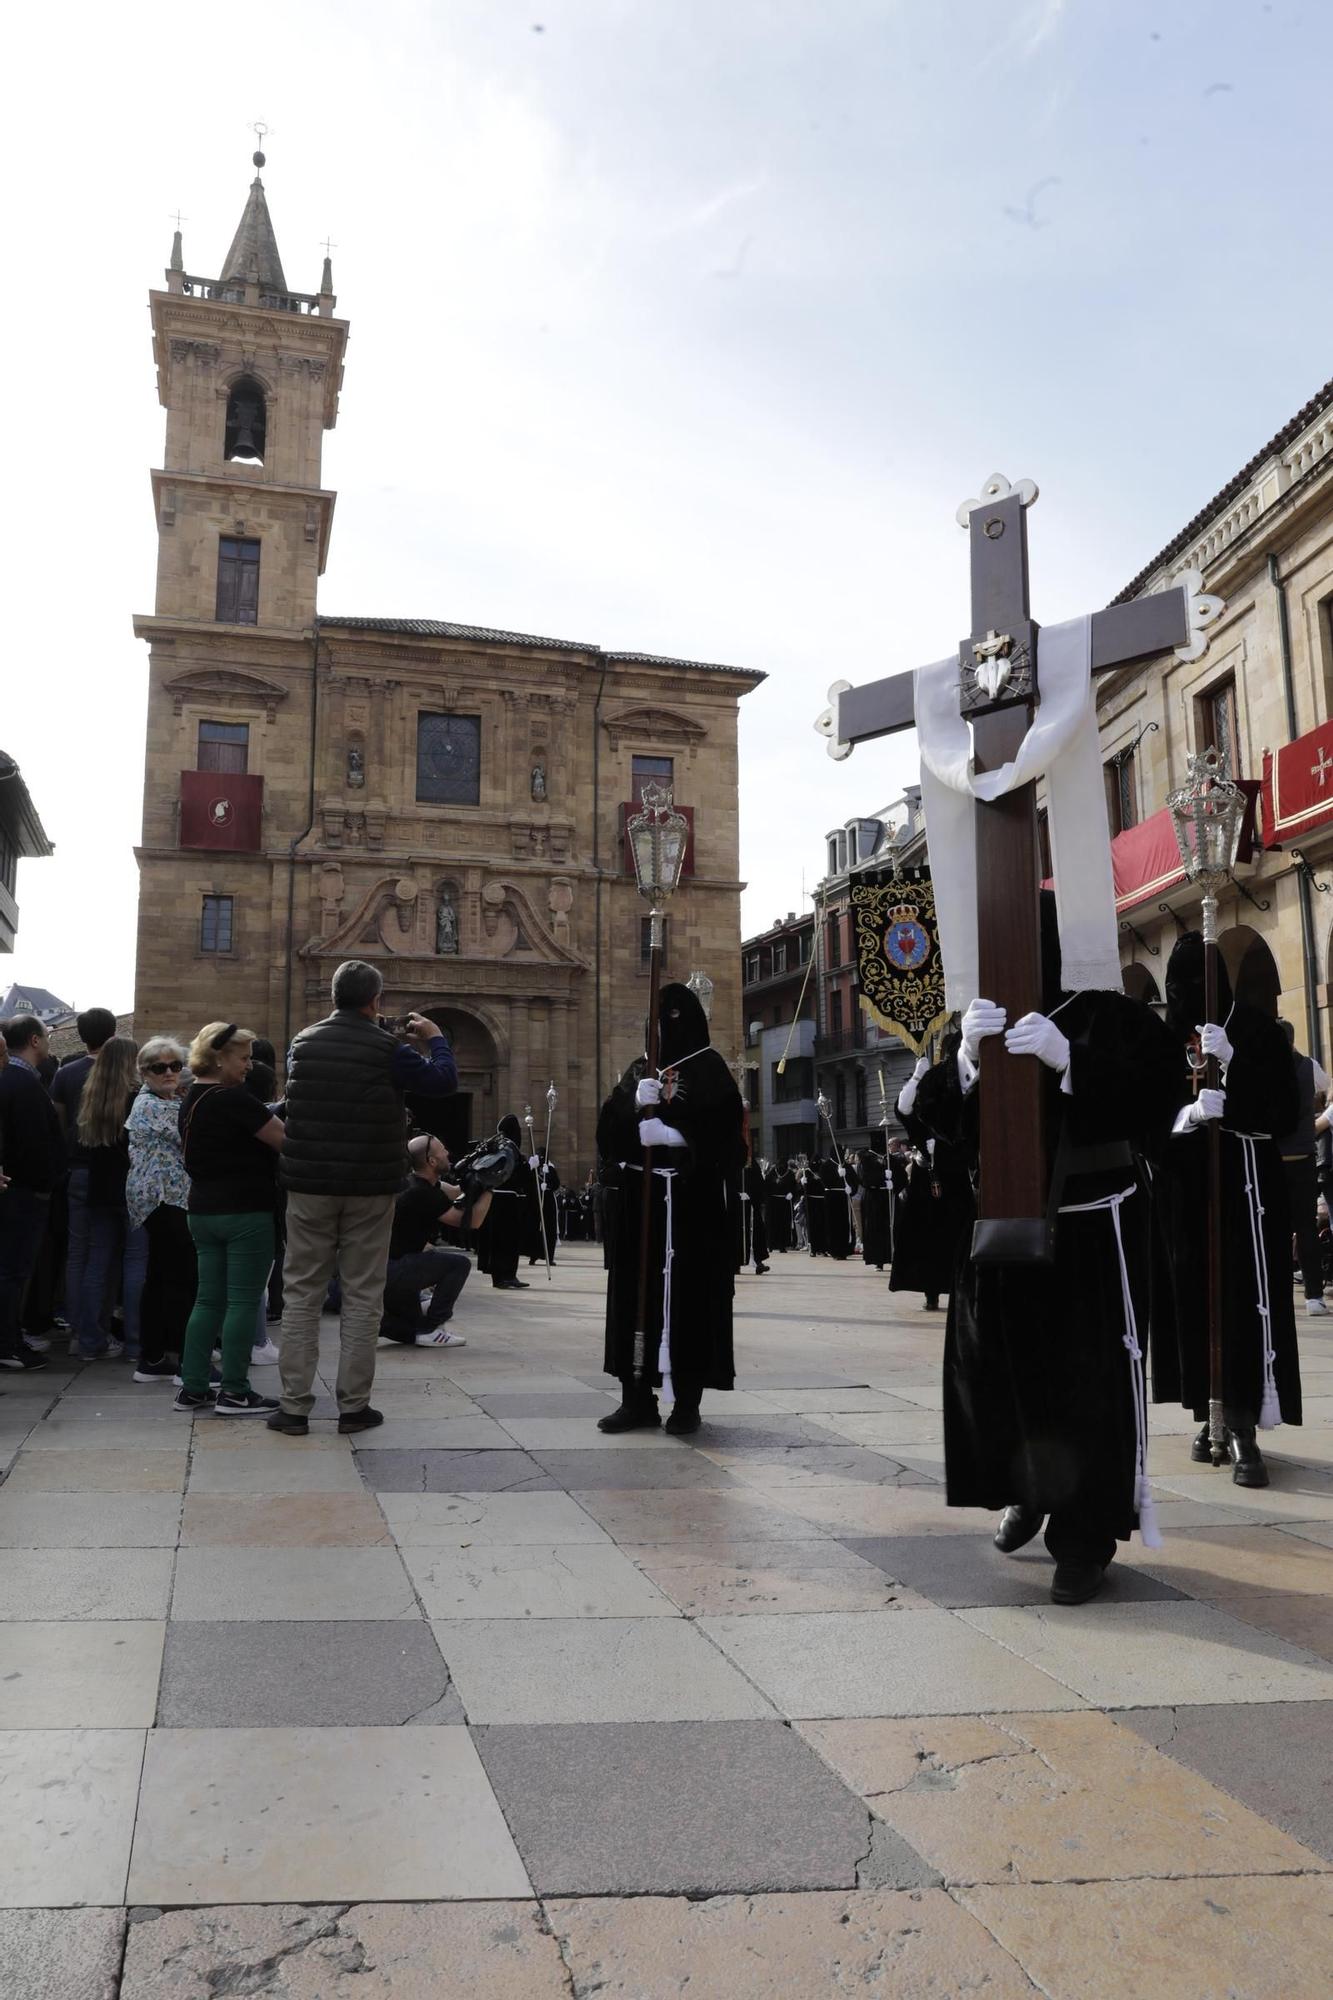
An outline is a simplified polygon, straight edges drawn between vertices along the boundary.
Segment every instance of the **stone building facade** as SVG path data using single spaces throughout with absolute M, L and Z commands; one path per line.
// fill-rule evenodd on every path
M 1256 792 L 1254 840 L 1220 899 L 1220 947 L 1240 994 L 1293 1022 L 1300 1045 L 1330 1061 L 1330 956 L 1333 940 L 1333 381 L 1293 417 L 1133 581 L 1117 601 L 1169 587 L 1187 570 L 1201 571 L 1205 589 L 1227 600 L 1202 659 L 1185 664 L 1170 655 L 1101 679 L 1098 694 L 1126 986 L 1151 1002 L 1162 997 L 1166 961 L 1181 926 L 1197 926 L 1200 896 L 1183 881 L 1165 808 L 1170 790 L 1187 782 L 1189 753 L 1212 745 L 1227 748 L 1231 767 Z
M 335 424 L 349 327 L 337 314 L 329 261 L 316 294 L 289 291 L 258 174 L 219 279 L 190 277 L 177 235 L 165 290 L 150 293 L 159 396 L 167 414 L 164 465 L 152 475 L 159 548 L 155 611 L 134 621 L 151 650 L 134 1023 L 140 1034 L 235 1018 L 285 1047 L 291 1032 L 327 1011 L 329 974 L 342 957 L 367 957 L 384 971 L 386 1013 L 430 1012 L 452 1033 L 462 1083 L 446 1114 L 450 1140 L 489 1134 L 502 1114 L 531 1102 L 541 1135 L 548 1082 L 559 1092 L 552 1154 L 566 1170 L 590 1166 L 600 1096 L 640 1048 L 647 990 L 646 923 L 622 829 L 644 782 L 668 782 L 693 823 L 691 850 L 667 923 L 667 976 L 712 975 L 714 1041 L 730 1055 L 740 1043 L 737 703 L 762 674 L 436 620 L 326 616 L 317 606 L 336 497 L 320 483 L 323 434 Z
M 780 1165 L 801 1152 L 811 1156 L 819 1150 L 814 1076 L 817 988 L 814 972 L 815 924 L 813 914 L 789 914 L 765 932 L 746 940 L 742 946 L 742 998 L 746 1040 L 745 1078 L 752 1152 Z

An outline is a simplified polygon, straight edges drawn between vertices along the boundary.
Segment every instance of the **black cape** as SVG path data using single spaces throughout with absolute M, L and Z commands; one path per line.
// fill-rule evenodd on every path
M 913 1111 L 897 1110 L 915 1152 L 906 1159 L 903 1188 L 894 1205 L 892 1256 L 889 1289 L 895 1293 L 919 1293 L 934 1300 L 951 1290 L 954 1272 L 973 1219 L 969 1150 L 959 1143 L 955 1110 L 949 1109 L 957 1081 L 956 1061 L 950 1056 L 921 1079 Z
M 863 1260 L 867 1267 L 881 1269 L 892 1261 L 892 1216 L 885 1161 L 877 1152 L 871 1151 L 863 1155 L 859 1167 L 861 1183 L 861 1220 Z

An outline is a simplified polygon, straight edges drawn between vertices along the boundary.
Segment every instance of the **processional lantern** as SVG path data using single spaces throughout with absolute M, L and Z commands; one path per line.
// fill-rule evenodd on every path
M 1216 943 L 1217 893 L 1230 876 L 1236 860 L 1247 801 L 1243 789 L 1231 778 L 1226 751 L 1211 748 L 1188 756 L 1188 783 L 1169 794 L 1168 805 L 1183 867 L 1189 881 L 1203 886 L 1203 934 L 1206 943 Z
M 693 970 L 686 981 L 687 988 L 698 998 L 706 1019 L 711 1022 L 711 1008 L 715 982 L 702 970 Z

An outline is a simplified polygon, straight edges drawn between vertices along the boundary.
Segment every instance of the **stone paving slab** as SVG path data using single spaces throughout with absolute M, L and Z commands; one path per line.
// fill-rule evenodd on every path
M 266 1455 L 276 1461 L 290 1460 L 299 1453 L 302 1459 L 322 1452 L 344 1459 L 350 1458 L 350 1442 L 331 1429 L 310 1431 L 306 1437 L 296 1440 L 269 1431 L 264 1421 L 239 1421 L 228 1423 L 196 1423 L 191 1440 L 193 1454 L 243 1451 Z
M 551 1619 L 532 1620 L 469 1620 L 434 1623 L 435 1635 L 472 1723 L 542 1723 L 772 1719 L 773 1708 L 693 1626 L 680 1619 Z
M 252 1906 L 167 1912 L 131 1926 L 119 2000 L 216 2000 L 220 1994 L 262 1994 L 266 2000 L 447 2000 L 569 2000 L 570 1987 L 558 1947 L 535 1902 L 494 1901 L 471 1903 L 402 1903 Z
M 600 1545 L 506 1545 L 493 1542 L 463 1549 L 417 1548 L 405 1542 L 400 1545 L 401 1557 L 428 1617 L 436 1621 L 466 1618 L 501 1619 L 678 1617 L 678 1607 L 614 1545 L 605 1539 Z
M 122 1909 L 48 1910 L 0 1910 L 0 1993 L 32 2000 L 117 2000 L 126 1920 Z
M 438 1417 L 431 1415 L 387 1418 L 383 1425 L 371 1431 L 354 1434 L 351 1440 L 354 1449 L 475 1451 L 515 1449 L 517 1441 L 506 1428 L 491 1418 L 479 1414 L 471 1417 Z
M 1172 1603 L 1138 1603 L 961 1611 L 956 1615 L 1101 1708 L 1118 1709 L 1183 1703 L 1292 1701 L 1333 1698 L 1333 1671 L 1327 1664 L 1211 1606 L 1186 1600 Z
M 385 1493 L 378 1502 L 398 1543 L 419 1549 L 463 1549 L 485 1544 L 599 1545 L 611 1540 L 606 1533 L 572 1497 L 564 1494 L 484 1493 Z
M 525 1390 L 484 1392 L 477 1395 L 477 1404 L 488 1415 L 507 1425 L 510 1419 L 548 1419 L 563 1420 L 592 1418 L 594 1422 L 616 1407 L 616 1397 L 605 1392 L 571 1386 L 569 1390 L 543 1394 Z
M 573 1494 L 580 1506 L 620 1544 L 680 1542 L 703 1554 L 705 1547 L 740 1536 L 751 1540 L 828 1541 L 823 1531 L 781 1502 L 737 1486 L 675 1490 L 579 1490 Z
M 95 1549 L 175 1547 L 182 1507 L 178 1493 L 54 1494 L 10 1489 L 8 1482 L 0 1491 L 0 1549 Z
M 740 1482 L 768 1491 L 862 1485 L 899 1488 L 932 1488 L 938 1484 L 932 1475 L 864 1447 L 829 1442 L 825 1445 L 739 1451 L 702 1444 L 699 1453 L 731 1471 Z
M 583 1895 L 756 1893 L 781 1889 L 853 1887 L 870 1845 L 869 1821 L 862 1803 L 780 1722 L 605 1724 L 600 1726 L 483 1728 L 476 1732 L 478 1749 L 537 1893 Z M 917 1886 L 932 1878 L 917 1857 L 907 1853 L 901 1886 Z
M 1049 1601 L 1054 1565 L 1039 1539 L 1014 1556 L 1004 1556 L 986 1539 L 959 1536 L 925 1535 L 866 1539 L 842 1538 L 843 1546 L 935 1604 L 947 1608 L 1036 1604 Z M 1180 1598 L 1181 1592 L 1166 1580 L 1137 1572 L 1117 1561 L 1111 1566 L 1101 1603 Z
M 843 1892 L 720 1897 L 704 1901 L 657 1898 L 552 1901 L 546 1913 L 572 1972 L 573 2000 L 706 2000 L 808 2000 L 854 1994 L 886 2000 L 1034 2000 L 1035 1987 L 987 1930 L 939 1889 L 908 1892 Z
M 128 1899 L 133 1903 L 167 1905 L 260 1902 L 450 1899 L 526 1896 L 530 1885 L 467 1731 L 463 1729 L 327 1728 L 162 1730 L 149 1736 L 129 1877 Z
M 1137 1568 L 1167 1577 L 1189 1595 L 1211 1597 L 1220 1591 L 1230 1593 L 1301 1592 L 1328 1597 L 1333 1594 L 1333 1523 L 1326 1548 L 1316 1540 L 1262 1526 L 1184 1531 L 1172 1535 L 1160 1549 L 1150 1550 L 1134 1545 L 1131 1559 Z
M 827 1415 L 823 1418 L 830 1430 L 846 1442 L 889 1451 L 891 1455 L 897 1447 L 908 1448 L 938 1441 L 942 1435 L 942 1419 L 938 1414 L 905 1408 L 898 1412 L 882 1410 L 867 1414 Z
M 1219 1590 L 1210 1598 L 1217 1608 L 1328 1662 L 1333 1663 L 1333 1599 L 1304 1593 L 1260 1592 L 1230 1593 Z
M 11 1467 L 5 1482 L 6 1493 L 34 1492 L 51 1493 L 181 1493 L 188 1470 L 188 1449 L 183 1441 L 179 1452 L 137 1452 L 106 1447 L 35 1453 L 22 1452 Z
M 354 1725 L 399 1726 L 417 1719 L 446 1724 L 461 1723 L 464 1713 L 429 1626 L 404 1620 L 347 1619 L 330 1621 L 173 1623 L 168 1627 L 157 1714 L 159 1725 L 174 1728 L 273 1728 Z
M 143 1730 L 79 1728 L 0 1729 L 0 1823 L 8 1831 L 0 1846 L 0 1908 L 51 1907 L 85 1904 L 117 1907 L 123 1903 L 145 1741 Z
M 640 1568 L 689 1616 L 790 1612 L 859 1611 L 926 1607 L 927 1600 L 908 1590 L 901 1590 L 880 1570 L 834 1542 L 754 1541 L 711 1544 L 669 1543 L 628 1548 Z
M 95 1550 L 0 1550 L 0 1620 L 40 1621 L 74 1619 L 149 1620 L 166 1618 L 174 1558 L 171 1548 Z
M 756 1392 L 759 1401 L 776 1413 L 797 1413 L 826 1414 L 836 1417 L 861 1413 L 891 1413 L 914 1414 L 915 1406 L 882 1390 L 854 1387 L 850 1388 L 763 1389 Z
M 192 1492 L 186 1496 L 180 1534 L 181 1546 L 238 1547 L 359 1547 L 389 1544 L 393 1537 L 375 1498 L 363 1490 L 274 1495 L 262 1492 L 254 1496 Z
M 843 1778 L 951 1884 L 1302 1872 L 1320 1866 L 1317 1854 L 1222 1791 L 1141 1743 L 1127 1750 L 1127 1732 L 1105 1714 L 1086 1712 L 960 1719 L 805 1723 L 800 1731 Z
M 1155 1485 L 1170 1494 L 1203 1504 L 1237 1504 L 1260 1520 L 1333 1521 L 1333 1476 L 1297 1465 L 1281 1465 L 1270 1463 L 1272 1483 L 1267 1489 L 1238 1488 L 1209 1471 L 1153 1477 Z
M 955 1613 L 939 1610 L 899 1612 L 762 1615 L 703 1618 L 698 1626 L 784 1713 L 794 1718 L 969 1713 L 982 1708 L 1028 1710 L 1083 1707 L 1080 1697 L 1056 1679 L 988 1639 L 979 1647 L 973 1643 L 978 1636 Z
M 626 1433 L 601 1433 L 593 1417 L 564 1417 L 547 1415 L 534 1417 L 513 1417 L 504 1419 L 504 1428 L 516 1444 L 535 1454 L 563 1451 L 633 1453 L 652 1452 L 682 1454 L 689 1448 L 660 1429 L 647 1429 Z M 607 1404 L 599 1414 L 606 1414 Z
M 189 1444 L 189 1420 L 169 1413 L 160 1416 L 138 1415 L 99 1417 L 91 1413 L 68 1416 L 58 1413 L 32 1428 L 25 1449 L 35 1452 L 98 1449 L 179 1452 Z
M 171 1614 L 174 1621 L 381 1619 L 418 1618 L 421 1613 L 395 1548 L 206 1548 L 181 1548 L 177 1558 Z
M 1333 1704 L 1322 1702 L 1272 1703 L 1246 1712 L 1241 1727 L 1230 1705 L 1127 1710 L 1116 1717 L 1117 1723 L 1261 1815 L 1333 1865 Z
M 490 1491 L 557 1492 L 560 1483 L 533 1458 L 520 1450 L 471 1452 L 436 1450 L 385 1450 L 378 1447 L 359 1450 L 355 1462 L 361 1479 L 375 1492 L 468 1492 Z
M 836 1485 L 755 1486 L 757 1490 L 840 1539 L 926 1534 L 963 1535 L 989 1541 L 996 1524 L 995 1515 L 978 1510 L 945 1507 L 941 1485 L 927 1484 L 905 1489 L 844 1483 Z
M 12 1622 L 0 1629 L 0 1713 L 6 1727 L 40 1729 L 146 1729 L 154 1720 L 165 1624 L 159 1620 L 77 1621 Z
M 307 1440 L 286 1439 L 282 1451 L 249 1449 L 200 1451 L 193 1456 L 188 1481 L 188 1493 L 220 1495 L 360 1493 L 364 1485 L 350 1451 L 306 1450 Z
M 1144 1881 L 1080 1885 L 984 1886 L 961 1891 L 961 1899 L 1046 1994 L 1065 2000 L 1264 2000 L 1327 2000 L 1329 1989 L 1329 1938 L 1333 1904 L 1333 1878 L 1311 1875 L 1294 1877 L 1213 1878 L 1200 1881 Z
M 738 1484 L 730 1471 L 709 1461 L 703 1453 L 678 1446 L 669 1451 L 601 1447 L 573 1450 L 538 1450 L 532 1455 L 564 1491 L 581 1492 L 602 1489 L 626 1490 L 636 1488 L 730 1488 Z M 622 1440 L 611 1440 L 610 1444 L 618 1447 Z

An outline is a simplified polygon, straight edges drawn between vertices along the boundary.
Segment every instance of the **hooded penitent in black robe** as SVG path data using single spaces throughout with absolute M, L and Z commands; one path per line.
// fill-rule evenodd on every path
M 558 1242 L 558 1210 L 556 1196 L 561 1184 L 556 1167 L 547 1161 L 544 1147 L 537 1150 L 539 1170 L 528 1169 L 525 1251 L 531 1263 L 544 1261 L 549 1250 L 550 1262 L 555 1263 Z M 543 1218 L 546 1232 L 545 1246 L 542 1235 Z
M 1226 1103 L 1221 1125 L 1223 1402 L 1229 1427 L 1248 1431 L 1274 1411 L 1264 1409 L 1265 1364 L 1261 1304 L 1266 1304 L 1273 1352 L 1271 1373 L 1283 1423 L 1302 1423 L 1302 1397 L 1291 1279 L 1291 1229 L 1286 1185 L 1276 1137 L 1292 1129 L 1300 1112 L 1291 1050 L 1277 1021 L 1233 998 L 1229 978 L 1219 953 L 1217 1016 L 1235 1051 L 1223 1079 Z M 1153 1155 L 1163 1282 L 1156 1287 L 1152 1340 L 1154 1401 L 1182 1403 L 1202 1422 L 1208 1416 L 1209 1382 L 1207 1300 L 1207 1128 L 1195 1126 L 1168 1139 Z M 1166 974 L 1167 1026 L 1174 1045 L 1179 1105 L 1193 1097 L 1186 1056 L 1187 1041 L 1204 1022 L 1203 943 L 1198 933 L 1185 933 L 1173 949 Z
M 891 1293 L 921 1293 L 929 1305 L 951 1290 L 955 1268 L 974 1215 L 967 1149 L 960 1145 L 948 1111 L 940 1122 L 923 1110 L 936 1102 L 940 1087 L 936 1071 L 957 1075 L 953 1055 L 921 1079 L 913 1109 L 905 1111 L 900 1100 L 897 1109 L 914 1151 L 906 1157 L 903 1189 L 895 1201 L 890 1288 Z
M 750 1266 L 766 1265 L 769 1252 L 766 1216 L 766 1198 L 763 1173 L 758 1163 L 751 1161 L 744 1166 L 741 1179 L 738 1226 L 737 1270 L 743 1270 Z
M 863 1258 L 866 1267 L 881 1270 L 892 1261 L 891 1203 L 887 1183 L 886 1163 L 880 1153 L 870 1150 L 862 1155 L 859 1165 L 861 1184 L 861 1219 Z
M 836 1159 L 830 1156 L 820 1162 L 819 1171 L 825 1194 L 823 1213 L 825 1251 L 832 1258 L 841 1262 L 848 1257 L 852 1239 L 847 1187 Z
M 1071 1044 L 1068 1094 L 1053 1069 L 1041 1070 L 1048 1155 L 1059 1187 L 1055 1260 L 1051 1265 L 977 1266 L 967 1243 L 951 1296 L 945 1344 L 944 1393 L 947 1499 L 950 1504 L 998 1510 L 1015 1503 L 1049 1518 L 1045 1540 L 1055 1558 L 1106 1563 L 1135 1527 L 1141 1498 L 1139 1440 L 1146 1431 L 1142 1370 L 1126 1343 L 1127 1332 L 1146 1344 L 1150 1249 L 1148 1198 L 1133 1157 L 1169 1127 L 1176 1098 L 1176 1053 L 1164 1026 L 1145 1005 L 1108 990 L 1052 997 L 1049 973 L 1047 1013 Z M 923 1079 L 916 1115 L 941 1122 L 952 1113 L 955 1133 L 974 1146 L 982 1080 L 965 1100 L 954 1063 Z M 1118 1197 L 1117 1205 L 1077 1210 Z
M 816 1164 L 809 1164 L 800 1170 L 796 1181 L 806 1226 L 807 1246 L 811 1257 L 828 1254 L 825 1217 L 825 1188 Z
M 672 1248 L 669 1341 L 672 1377 L 677 1403 L 695 1407 L 702 1388 L 731 1389 L 734 1385 L 732 1318 L 735 1265 L 735 1222 L 744 1154 L 741 1096 L 724 1058 L 709 1046 L 708 1022 L 696 997 L 684 984 L 670 983 L 661 990 L 659 1017 L 659 1070 L 664 1092 L 655 1114 L 686 1137 L 687 1146 L 654 1151 L 644 1383 L 661 1384 L 657 1361 L 662 1326 L 667 1232 L 668 1183 L 662 1170 L 669 1170 Z M 638 1291 L 643 1162 L 634 1084 L 628 1073 L 602 1106 L 596 1137 L 600 1156 L 621 1166 L 607 1292 L 605 1369 L 628 1386 L 632 1382 Z
M 490 1275 L 493 1285 L 500 1286 L 514 1279 L 526 1239 L 528 1206 L 527 1189 L 531 1176 L 523 1152 L 523 1130 L 516 1115 L 510 1113 L 500 1120 L 499 1132 L 519 1149 L 520 1163 L 509 1184 L 493 1190 L 490 1207 L 476 1238 L 479 1270 Z
M 770 1250 L 784 1254 L 793 1246 L 794 1238 L 792 1202 L 795 1194 L 795 1178 L 788 1168 L 780 1176 L 771 1164 L 764 1174 L 765 1196 L 765 1218 Z

